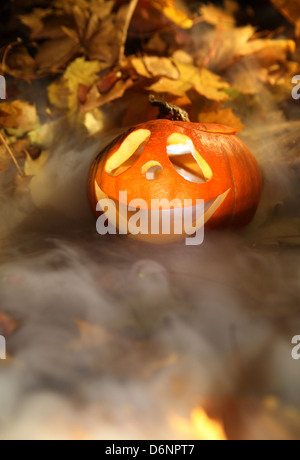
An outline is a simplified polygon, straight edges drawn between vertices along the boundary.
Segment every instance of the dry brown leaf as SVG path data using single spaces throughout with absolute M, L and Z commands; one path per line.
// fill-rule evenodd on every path
M 128 88 L 129 88 L 133 85 L 133 81 L 130 78 L 126 80 L 119 80 L 108 93 L 100 94 L 97 84 L 93 85 L 87 97 L 86 103 L 80 107 L 81 113 L 85 113 L 101 107 L 108 103 L 113 101 L 122 97 Z
M 139 75 L 147 78 L 151 78 L 160 76 L 164 76 L 175 80 L 179 78 L 179 72 L 177 68 L 174 64 L 171 59 L 162 57 L 149 56 L 145 56 L 141 58 L 132 57 L 131 62 L 132 66 Z
M 143 60 L 147 69 L 151 75 L 155 76 L 165 76 L 169 78 L 174 80 L 178 79 L 180 75 L 178 70 L 174 64 L 171 59 L 162 57 L 162 58 L 158 57 L 144 56 Z
M 47 39 L 62 38 L 63 34 L 60 28 L 61 26 L 61 22 L 58 17 L 54 14 L 54 10 L 49 8 L 46 9 L 36 8 L 31 13 L 24 15 L 20 15 L 19 17 L 22 23 L 31 29 L 31 37 L 33 40 L 40 39 Z
M 282 95 L 284 100 L 289 97 L 291 90 L 291 76 L 297 74 L 299 69 L 298 62 L 288 61 L 286 53 L 292 50 L 286 42 L 282 48 L 280 43 L 274 44 L 266 40 L 265 47 L 261 48 L 259 52 L 242 57 L 233 65 L 229 68 L 225 74 L 226 80 L 230 83 L 232 87 L 244 94 L 257 94 L 261 92 L 264 85 L 275 86 L 282 85 Z M 293 42 L 289 45 L 293 48 Z
M 79 45 L 70 38 L 66 37 L 64 38 L 45 42 L 40 46 L 36 58 L 36 63 L 42 73 L 50 72 L 57 73 L 61 69 L 65 68 L 65 67 L 76 55 L 79 51 Z
M 240 52 L 254 35 L 255 31 L 254 27 L 248 26 L 237 28 L 229 30 L 222 31 L 218 41 L 216 41 L 217 37 L 216 31 L 208 33 L 204 36 L 199 50 L 196 55 L 196 62 L 201 66 L 207 57 L 208 53 L 210 53 L 212 48 L 212 44 L 215 43 L 214 51 L 209 60 L 209 69 L 216 72 L 222 72 L 234 64 L 240 58 Z
M 291 40 L 282 40 L 260 39 L 252 40 L 247 43 L 239 48 L 239 56 L 255 55 L 262 65 L 266 67 L 277 61 L 284 62 L 286 61 L 289 55 L 295 52 L 296 46 L 295 42 Z
M 149 51 L 160 55 L 164 53 L 165 53 L 167 47 L 167 43 L 162 39 L 158 33 L 155 33 L 150 39 L 147 44 L 146 47 Z
M 30 80 L 34 76 L 36 68 L 36 64 L 35 59 L 32 58 L 28 52 L 28 50 L 23 46 L 17 46 L 12 49 L 8 54 L 5 62 L 3 70 L 7 73 L 16 78 L 22 78 L 20 79 Z
M 19 321 L 8 315 L 0 312 L 0 334 L 6 337 L 13 333 L 19 326 Z
M 242 123 L 240 119 L 234 114 L 231 108 L 227 109 L 221 109 L 214 111 L 203 111 L 199 113 L 198 120 L 201 123 L 213 123 L 220 124 L 234 128 L 237 132 L 241 132 L 245 127 Z
M 300 2 L 297 0 L 271 0 L 272 4 L 292 23 L 295 25 L 296 29 L 296 34 L 299 38 L 300 34 Z
M 111 14 L 113 8 L 115 4 L 115 0 L 56 0 L 52 3 L 54 3 L 55 8 L 63 10 L 69 13 L 76 7 L 80 8 L 83 11 L 87 11 L 98 16 L 100 20 L 103 19 Z
M 0 108 L 0 128 L 5 129 L 17 137 L 22 137 L 26 133 L 33 130 L 38 126 L 39 122 L 37 111 L 35 106 L 31 105 L 27 102 L 16 100 L 17 101 L 1 103 Z
M 79 85 L 83 85 L 90 88 L 98 78 L 97 73 L 101 71 L 104 65 L 97 61 L 87 61 L 83 58 L 78 58 L 70 64 L 62 78 L 52 83 L 48 88 L 48 92 L 49 102 L 58 109 L 66 111 L 68 113 L 74 113 L 78 109 L 80 101 L 78 97 L 79 93 Z
M 151 74 L 149 72 L 146 67 L 143 59 L 141 58 L 134 57 L 132 58 L 131 59 L 131 64 L 134 69 L 138 75 L 139 75 L 146 78 L 151 78 Z
M 127 33 L 131 18 L 138 0 L 127 0 L 119 3 L 115 1 L 95 0 L 89 2 L 84 0 L 76 1 L 70 0 L 66 2 L 55 1 L 52 9 L 43 10 L 37 9 L 35 13 L 21 16 L 22 22 L 32 29 L 31 37 L 36 40 L 51 38 L 47 41 L 39 43 L 36 62 L 41 72 L 45 73 L 49 72 L 56 73 L 62 69 L 77 56 L 83 55 L 92 60 L 98 60 L 104 62 L 108 67 L 122 60 L 124 53 L 124 48 L 127 37 Z
M 0 171 L 5 171 L 9 166 L 11 162 L 11 158 L 7 151 L 6 147 L 1 143 L 0 146 Z
M 73 350 L 85 350 L 89 349 L 98 348 L 109 343 L 113 339 L 113 335 L 104 329 L 102 326 L 98 325 L 91 324 L 81 320 L 75 320 L 75 323 L 78 329 L 79 333 L 79 338 L 73 341 L 68 345 L 68 349 Z

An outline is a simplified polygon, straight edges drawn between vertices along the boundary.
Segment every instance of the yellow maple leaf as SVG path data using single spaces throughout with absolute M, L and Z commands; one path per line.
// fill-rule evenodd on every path
M 207 99 L 221 102 L 229 99 L 229 96 L 224 91 L 224 89 L 229 88 L 229 84 L 223 80 L 220 76 L 212 72 L 205 68 L 199 68 L 191 64 L 187 64 L 174 59 L 175 64 L 181 76 L 175 81 L 165 77 L 160 78 L 159 81 L 150 86 L 148 90 L 159 93 L 166 92 L 178 96 L 184 96 L 186 92 L 192 89 L 196 91 L 202 96 L 206 97 Z
M 222 25 L 223 29 L 230 29 L 234 28 L 236 22 L 232 11 L 226 11 L 226 9 L 220 8 L 212 4 L 208 4 L 200 6 L 200 14 L 204 21 L 211 25 L 216 26 Z
M 65 110 L 71 114 L 75 112 L 79 106 L 78 97 L 78 89 L 80 84 L 90 87 L 94 84 L 98 77 L 97 73 L 103 69 L 105 65 L 97 61 L 86 61 L 85 58 L 81 57 L 72 62 L 68 67 L 62 78 L 61 78 L 53 83 L 48 87 L 48 94 L 49 102 L 58 109 Z

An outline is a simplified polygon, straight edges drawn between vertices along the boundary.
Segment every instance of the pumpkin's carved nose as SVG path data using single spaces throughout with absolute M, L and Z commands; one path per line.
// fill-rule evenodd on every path
M 142 173 L 145 178 L 150 181 L 158 179 L 161 175 L 163 171 L 163 167 L 162 166 L 159 162 L 155 161 L 151 161 L 147 163 L 142 167 Z

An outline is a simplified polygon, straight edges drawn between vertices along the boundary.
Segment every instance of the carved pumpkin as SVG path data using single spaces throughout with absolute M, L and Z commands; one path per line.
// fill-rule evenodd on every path
M 127 191 L 127 205 L 136 198 L 143 199 L 151 210 L 151 199 L 166 199 L 170 202 L 178 198 L 183 205 L 185 199 L 193 199 L 193 205 L 197 199 L 205 200 L 205 223 L 212 227 L 233 226 L 242 226 L 248 224 L 253 218 L 257 208 L 262 188 L 262 177 L 256 159 L 244 143 L 235 135 L 236 131 L 231 128 L 220 125 L 207 125 L 188 122 L 164 120 L 154 120 L 133 127 L 120 136 L 99 155 L 91 168 L 88 187 L 89 199 L 95 213 L 98 200 L 108 197 L 118 203 L 120 191 Z

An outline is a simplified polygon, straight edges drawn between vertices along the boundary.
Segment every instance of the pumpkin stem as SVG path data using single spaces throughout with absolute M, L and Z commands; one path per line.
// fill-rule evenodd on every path
M 168 102 L 157 99 L 154 95 L 149 95 L 149 102 L 152 106 L 160 108 L 159 109 L 159 114 L 157 118 L 160 119 L 167 119 L 175 121 L 179 121 L 190 122 L 189 116 L 187 112 L 179 107 L 175 105 L 168 103 Z

